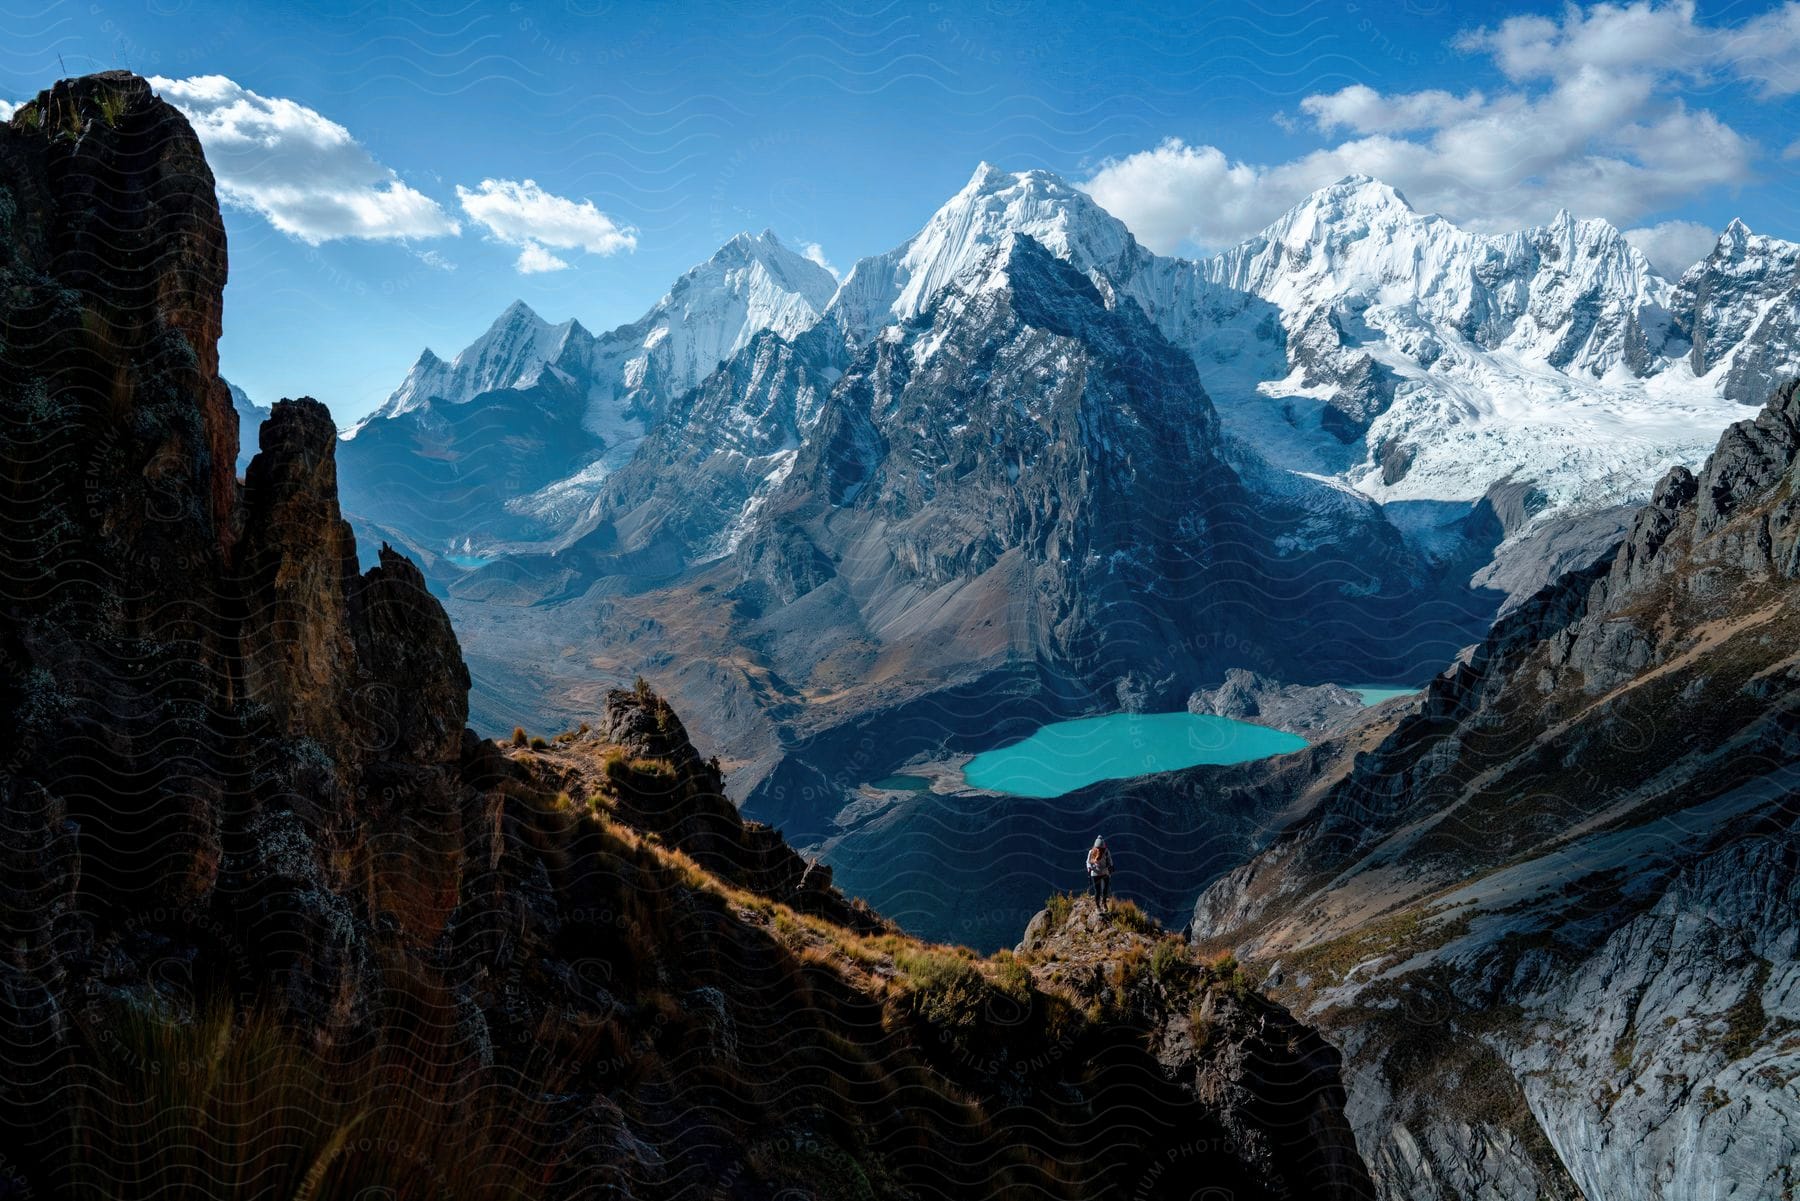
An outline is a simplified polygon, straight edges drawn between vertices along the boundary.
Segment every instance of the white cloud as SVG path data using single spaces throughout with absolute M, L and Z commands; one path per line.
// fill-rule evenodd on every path
M 1288 195 L 1269 179 L 1268 169 L 1230 160 L 1213 146 L 1190 146 L 1177 139 L 1168 139 L 1152 150 L 1109 161 L 1084 185 L 1102 206 L 1120 218 L 1149 248 L 1166 254 L 1187 241 L 1206 248 L 1238 240 L 1257 229 L 1307 189 Z
M 804 243 L 801 248 L 803 257 L 819 266 L 831 274 L 835 278 L 840 278 L 840 272 L 828 259 L 821 244 L 815 241 Z
M 19 104 L 0 99 L 0 122 L 8 121 L 21 105 Z
M 1664 275 L 1673 279 L 1710 253 L 1719 239 L 1719 231 L 1700 223 L 1682 220 L 1670 220 L 1651 226 L 1624 230 L 1624 237 L 1646 257 Z
M 1783 160 L 1792 161 L 1800 158 L 1800 140 L 1796 140 L 1788 145 L 1784 150 L 1782 154 Z
M 264 97 L 223 76 L 211 75 L 178 80 L 153 76 L 150 84 L 189 119 L 202 141 L 223 201 L 256 211 L 278 229 L 310 245 L 343 238 L 383 239 L 427 238 L 458 234 L 460 227 L 436 202 L 404 183 L 393 170 L 376 161 L 344 128 L 312 109 L 288 99 Z
M 1638 0 L 1628 4 L 1601 3 L 1584 10 L 1571 6 L 1561 22 L 1541 16 L 1520 16 L 1462 35 L 1456 42 L 1460 48 L 1490 53 L 1512 80 L 1565 79 L 1585 71 L 1681 74 L 1704 81 L 1727 77 L 1754 84 L 1769 98 L 1800 92 L 1800 83 L 1791 67 L 1793 56 L 1800 51 L 1800 3 L 1791 1 L 1737 25 L 1704 25 L 1696 20 L 1696 5 L 1690 0 L 1662 4 Z
M 1711 57 L 1708 32 L 1695 24 L 1693 3 L 1658 4 L 1641 2 L 1624 5 L 1601 3 L 1584 10 L 1571 6 L 1560 19 L 1533 15 L 1508 18 L 1496 26 L 1467 32 L 1455 39 L 1459 49 L 1489 53 L 1506 76 L 1519 81 L 1542 78 L 1565 78 L 1591 68 L 1609 72 L 1638 70 L 1652 64 L 1671 71 L 1693 72 L 1703 70 Z
M 1301 110 L 1311 117 L 1322 131 L 1329 133 L 1341 128 L 1357 133 L 1397 133 L 1436 127 L 1462 116 L 1477 114 L 1487 103 L 1480 92 L 1472 92 L 1460 98 L 1439 89 L 1400 95 L 1384 95 L 1364 85 L 1352 85 L 1336 93 L 1306 96 L 1301 102 Z
M 1570 6 L 1559 19 L 1521 16 L 1456 39 L 1460 49 L 1492 56 L 1513 85 L 1492 94 L 1435 90 L 1386 94 L 1360 84 L 1302 99 L 1300 109 L 1322 134 L 1351 136 L 1284 163 L 1264 164 L 1229 160 L 1218 148 L 1170 139 L 1152 149 L 1103 162 L 1084 186 L 1151 248 L 1165 252 L 1186 244 L 1213 249 L 1253 234 L 1306 194 L 1349 173 L 1366 173 L 1402 189 L 1413 204 L 1478 230 L 1510 230 L 1545 221 L 1560 207 L 1630 226 L 1712 188 L 1740 185 L 1750 180 L 1758 148 L 1708 110 L 1689 107 L 1680 94 L 1683 84 L 1729 75 L 1757 86 L 1765 97 L 1800 87 L 1773 67 L 1775 55 L 1800 44 L 1799 1 L 1736 27 L 1700 25 L 1690 3 Z M 1666 256 L 1679 244 L 1671 233 L 1657 243 Z
M 516 181 L 490 178 L 483 180 L 474 190 L 457 185 L 456 192 L 464 214 L 485 228 L 491 238 L 521 250 L 516 267 L 523 274 L 562 270 L 571 266 L 550 249 L 579 249 L 592 254 L 605 255 L 636 248 L 637 230 L 618 224 L 587 200 L 575 201 L 546 192 L 533 180 Z
M 536 243 L 527 243 L 517 259 L 516 268 L 522 274 L 530 274 L 552 272 L 568 269 L 570 264 Z

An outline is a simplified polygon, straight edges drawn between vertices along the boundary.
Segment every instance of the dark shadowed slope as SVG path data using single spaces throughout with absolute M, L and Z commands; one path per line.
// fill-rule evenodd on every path
M 211 178 L 189 125 L 134 75 L 109 73 L 57 84 L 0 125 L 0 705 L 5 772 L 0 773 L 0 1074 L 9 1191 L 34 1196 L 539 1196 L 1178 1197 L 1195 1177 L 1148 1174 L 1172 1153 L 1237 1197 L 1367 1197 L 1368 1178 L 1343 1132 L 1336 1065 L 1303 1036 L 1275 1045 L 1259 1027 L 1286 1015 L 1255 997 L 1216 1013 L 1205 1047 L 1174 1062 L 1147 1049 L 1166 1032 L 1187 1030 L 1213 979 L 1177 941 L 1160 943 L 1158 1005 L 1143 1001 L 1144 956 L 1119 960 L 1120 990 L 1107 998 L 1046 987 L 1021 963 L 902 937 L 764 826 L 743 821 L 671 708 L 646 687 L 597 698 L 590 728 L 496 744 L 466 730 L 469 678 L 451 625 L 411 561 L 385 548 L 365 572 L 336 497 L 336 433 L 326 407 L 308 398 L 274 403 L 241 487 L 235 477 L 237 415 L 215 368 L 226 255 Z M 1308 1098 L 1308 1137 L 1280 1126 Z M 1304 1155 L 1303 1177 L 1276 1170 Z

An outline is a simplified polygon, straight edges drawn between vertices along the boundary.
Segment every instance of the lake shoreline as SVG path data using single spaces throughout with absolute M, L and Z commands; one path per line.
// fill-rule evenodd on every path
M 1197 767 L 1240 764 L 1302 751 L 1314 741 L 1292 730 L 1256 720 L 1177 711 L 1149 714 L 1113 711 L 1048 722 L 1025 735 L 979 752 L 964 752 L 934 760 L 909 762 L 859 786 L 876 811 L 908 794 L 1011 796 L 1047 800 L 1098 783 L 1134 779 Z M 1347 684 L 1335 686 L 1357 696 L 1368 713 L 1392 701 L 1423 692 L 1423 686 Z M 1186 732 L 1189 744 L 1163 757 L 1154 740 Z M 1116 735 L 1122 727 L 1130 748 L 1145 753 L 1139 762 L 1121 754 Z M 1054 762 L 1042 768 L 1046 756 Z

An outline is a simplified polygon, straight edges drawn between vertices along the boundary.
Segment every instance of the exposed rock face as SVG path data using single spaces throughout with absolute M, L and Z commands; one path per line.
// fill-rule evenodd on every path
M 1502 614 L 1529 599 L 1542 588 L 1568 571 L 1579 569 L 1609 554 L 1623 538 L 1636 514 L 1636 508 L 1622 506 L 1551 518 L 1499 546 L 1492 561 L 1474 573 L 1472 584 L 1506 594 L 1500 608 Z
M 1800 369 L 1800 245 L 1753 233 L 1739 220 L 1725 229 L 1709 256 L 1683 274 L 1670 301 L 1673 338 L 1686 340 L 1688 361 L 1697 376 L 1725 367 L 1724 386 L 1727 394 L 1745 404 L 1757 404 L 1771 390 Z
M 501 747 L 465 729 L 469 680 L 454 632 L 416 567 L 386 547 L 365 572 L 337 503 L 332 419 L 315 400 L 277 401 L 239 491 L 234 472 L 236 419 L 214 357 L 226 249 L 194 133 L 137 78 L 111 73 L 57 85 L 0 127 L 0 429 L 0 658 L 5 771 L 0 772 L 0 1069 L 9 1176 L 44 1194 L 180 1189 L 313 1195 L 392 1186 L 396 1195 L 688 1197 L 701 1179 L 723 1197 L 810 1194 L 1087 1197 L 1186 1141 L 1196 1169 L 1240 1197 L 1277 1197 L 1226 1144 L 1226 1124 L 1276 1092 L 1246 1074 L 1242 1093 L 1204 1103 L 1145 1051 L 1145 1027 L 1092 1020 L 996 963 L 901 937 L 763 826 L 743 822 L 669 706 L 647 689 L 608 696 L 594 728 Z M 1326 1182 L 1361 1178 L 1349 1159 Z
M 338 514 L 334 455 L 335 431 L 325 406 L 310 399 L 278 402 L 261 431 L 261 450 L 247 469 L 244 506 L 246 539 L 240 558 L 246 589 L 263 610 L 240 631 L 245 700 L 269 707 L 285 732 L 337 747 L 349 742 L 344 691 L 354 687 L 356 650 L 350 627 L 346 587 L 357 571 L 351 530 Z
M 578 537 L 566 555 L 594 575 L 630 574 L 641 583 L 675 575 L 692 564 L 720 558 L 735 552 L 756 510 L 785 479 L 803 441 L 817 423 L 828 393 L 848 361 L 841 334 L 828 322 L 789 341 L 772 332 L 762 332 L 698 388 L 676 399 L 666 421 L 649 435 L 629 463 L 604 481 L 590 517 L 578 524 Z
M 848 372 L 784 484 L 768 501 L 765 528 L 802 536 L 779 556 L 740 560 L 751 580 L 806 575 L 786 564 L 841 563 L 852 593 L 870 588 L 878 572 L 910 591 L 976 586 L 1012 554 L 1042 599 L 1043 611 L 1019 649 L 1112 676 L 1180 644 L 1178 607 L 1216 607 L 1243 572 L 1220 535 L 1245 528 L 1241 490 L 1216 453 L 1217 421 L 1187 362 L 1132 308 L 1108 310 L 1090 282 L 1022 235 L 994 252 L 987 279 L 953 291 L 925 323 L 878 344 Z M 885 562 L 863 563 L 851 546 L 885 544 Z M 1137 621 L 1099 620 L 1095 613 L 1123 606 Z M 1117 641 L 1126 626 L 1133 630 L 1129 649 Z
M 1400 718 L 1380 746 L 1331 766 L 1304 816 L 1254 861 L 1208 888 L 1195 910 L 1195 929 L 1266 966 L 1276 990 L 1322 1022 L 1347 1055 L 1351 1118 L 1386 1196 L 1513 1197 L 1524 1195 L 1679 1198 L 1786 1189 L 1800 1125 L 1785 1084 L 1800 1068 L 1795 1040 L 1796 838 L 1800 836 L 1800 678 L 1792 651 L 1800 632 L 1800 528 L 1795 509 L 1800 389 L 1789 383 L 1754 418 L 1729 428 L 1700 472 L 1670 471 L 1610 557 L 1563 578 L 1502 618 L 1488 639 L 1431 685 L 1419 713 Z

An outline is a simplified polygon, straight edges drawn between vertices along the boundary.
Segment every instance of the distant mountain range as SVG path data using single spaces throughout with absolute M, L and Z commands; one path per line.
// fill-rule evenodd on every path
M 580 522 L 600 480 L 627 463 L 644 434 L 658 425 L 672 401 L 697 385 L 762 331 L 794 338 L 818 323 L 837 283 L 830 273 L 765 234 L 736 236 L 706 262 L 688 272 L 638 321 L 596 337 L 574 320 L 551 326 L 520 301 L 508 307 L 484 335 L 447 362 L 427 349 L 389 400 L 345 434 L 346 500 L 353 512 L 376 515 L 435 550 L 473 552 L 512 541 L 552 541 Z
M 1204 261 L 1155 256 L 1082 192 L 1046 172 L 1006 173 L 986 164 L 902 247 L 857 263 L 841 283 L 768 233 L 739 236 L 684 277 L 639 321 L 597 337 L 573 321 L 551 326 L 518 302 L 449 363 L 427 350 L 389 400 L 345 435 L 348 482 L 377 491 L 386 520 L 467 551 L 558 541 L 583 523 L 606 475 L 621 468 L 674 402 L 766 330 L 789 342 L 822 324 L 845 356 L 861 349 L 883 328 L 917 318 L 1008 233 L 1025 233 L 1090 277 L 1113 301 L 1129 297 L 1196 365 L 1246 477 L 1301 473 L 1418 510 L 1389 516 L 1426 546 L 1441 536 L 1439 502 L 1474 502 L 1499 480 L 1530 482 L 1530 518 L 1628 501 L 1669 464 L 1696 461 L 1739 404 L 1754 404 L 1800 363 L 1795 294 L 1800 248 L 1731 224 L 1709 256 L 1671 284 L 1608 223 L 1560 214 L 1550 225 L 1509 235 L 1479 236 L 1415 210 L 1390 186 L 1353 176 L 1313 194 L 1255 238 Z M 455 465 L 453 496 L 425 484 L 424 458 Z M 501 423 L 527 447 L 493 448 Z M 540 454 L 531 451 L 548 426 L 564 433 Z
M 238 450 L 235 464 L 237 472 L 241 477 L 257 450 L 261 424 L 270 414 L 269 408 L 257 404 L 236 384 L 225 381 L 239 425 Z

